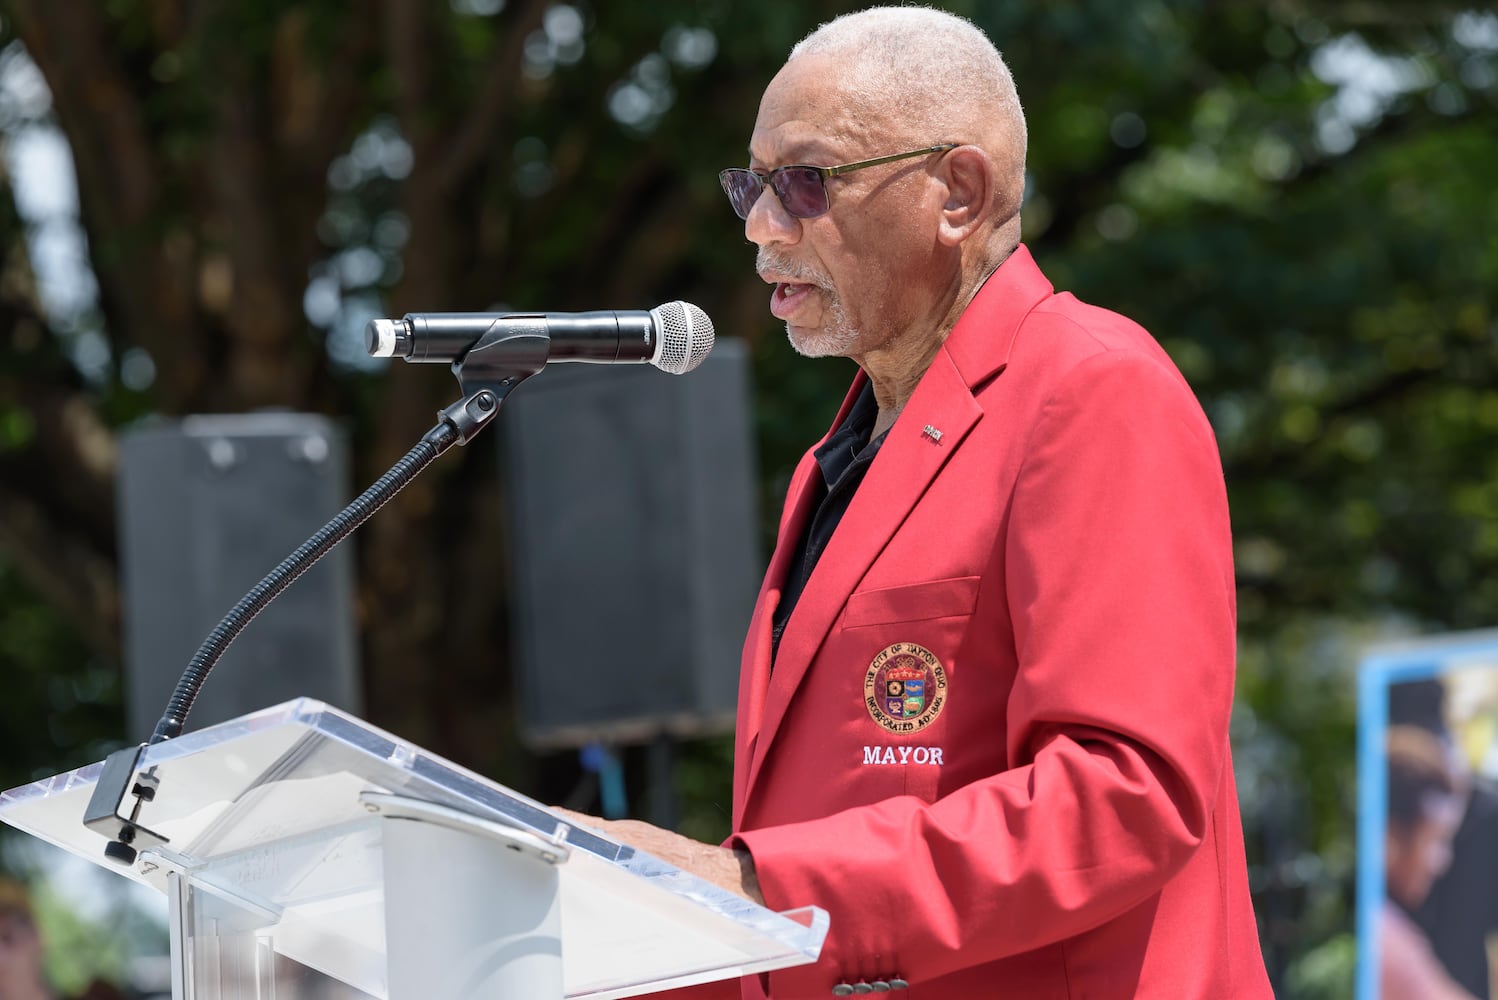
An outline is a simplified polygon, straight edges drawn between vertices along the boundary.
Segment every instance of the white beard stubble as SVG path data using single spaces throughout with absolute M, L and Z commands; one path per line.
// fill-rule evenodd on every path
M 861 331 L 852 324 L 829 278 L 812 268 L 768 246 L 758 248 L 756 266 L 760 272 L 769 271 L 813 285 L 821 290 L 827 298 L 827 323 L 819 330 L 803 330 L 798 334 L 790 323 L 786 324 L 788 340 L 797 353 L 807 358 L 828 357 L 847 357 L 861 337 Z

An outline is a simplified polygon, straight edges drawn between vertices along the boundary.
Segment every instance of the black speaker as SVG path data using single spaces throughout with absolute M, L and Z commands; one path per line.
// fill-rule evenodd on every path
M 732 729 L 740 650 L 759 581 L 755 463 L 750 425 L 747 351 L 739 341 L 720 339 L 702 367 L 681 377 L 643 366 L 552 365 L 514 391 L 497 420 L 502 424 L 512 558 L 512 625 L 522 738 L 536 749 L 577 746 L 596 740 L 618 743 L 641 742 L 661 735 L 698 736 Z
M 147 739 L 161 716 L 183 670 L 216 624 L 259 580 L 335 515 L 345 505 L 349 475 L 345 436 L 321 416 L 283 412 L 195 417 L 134 428 L 121 436 L 117 508 L 123 593 L 127 709 L 132 739 Z M 328 553 L 256 618 L 230 647 L 207 678 L 185 726 L 193 730 L 305 694 L 357 713 L 360 707 L 353 605 L 353 550 L 347 540 Z

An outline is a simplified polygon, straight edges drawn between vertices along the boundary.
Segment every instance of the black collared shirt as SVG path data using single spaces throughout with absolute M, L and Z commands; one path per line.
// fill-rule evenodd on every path
M 885 438 L 887 431 L 870 441 L 878 410 L 871 384 L 866 382 L 844 421 L 814 454 L 822 474 L 817 505 L 787 575 L 773 619 L 772 658 L 777 654 L 782 633 L 813 572 Z

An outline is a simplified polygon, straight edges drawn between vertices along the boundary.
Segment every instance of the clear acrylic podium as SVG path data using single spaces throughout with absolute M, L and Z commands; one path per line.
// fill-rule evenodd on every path
M 560 819 L 545 807 L 315 700 L 300 699 L 148 747 L 137 766 L 160 782 L 154 798 L 142 806 L 138 823 L 168 839 L 163 846 L 144 847 L 128 869 L 104 858 L 106 839 L 81 823 L 103 762 L 0 793 L 0 820 L 163 892 L 169 899 L 174 998 L 457 1000 L 476 996 L 538 1000 L 623 997 L 814 962 L 827 930 L 827 914 L 813 906 L 779 915 L 641 853 Z

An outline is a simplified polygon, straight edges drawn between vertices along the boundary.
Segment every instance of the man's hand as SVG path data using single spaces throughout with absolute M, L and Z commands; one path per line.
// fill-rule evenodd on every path
M 629 820 L 612 821 L 555 807 L 556 812 L 578 825 L 595 829 L 607 836 L 649 854 L 722 888 L 764 905 L 751 857 L 747 852 L 702 843 L 641 821 Z

